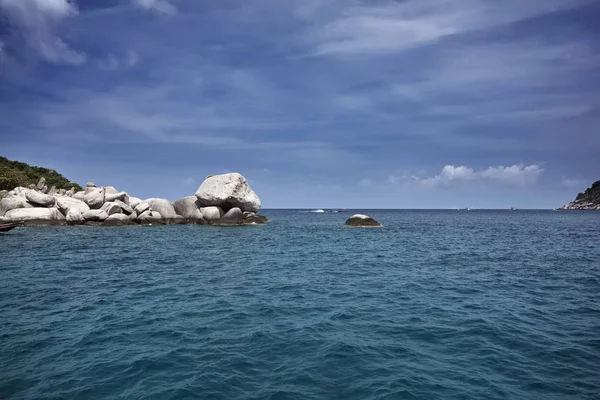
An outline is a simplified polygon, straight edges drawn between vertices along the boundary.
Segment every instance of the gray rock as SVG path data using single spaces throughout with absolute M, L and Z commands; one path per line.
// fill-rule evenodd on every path
M 47 195 L 34 190 L 29 190 L 25 192 L 25 196 L 30 203 L 45 207 L 51 207 L 55 204 L 56 200 L 53 196 Z
M 29 186 L 28 184 L 28 189 L 36 190 L 36 185 L 34 184 L 30 184 Z
M 58 194 L 62 196 L 64 196 L 66 194 L 66 190 L 64 189 L 59 189 Z
M 134 209 L 127 204 L 123 201 L 119 200 L 116 200 L 112 202 L 117 205 L 122 209 L 124 214 L 130 215 L 135 213 Z
M 222 216 L 218 222 L 219 225 L 242 225 L 244 220 L 243 217 L 243 213 L 240 208 L 234 207 Z
M 166 199 L 156 198 L 151 198 L 144 201 L 149 204 L 152 211 L 156 211 L 160 213 L 163 219 L 168 220 L 175 218 L 178 214 L 176 213 L 174 208 L 170 201 Z
M 127 197 L 127 193 L 125 192 L 115 192 L 117 193 L 112 193 L 110 194 L 106 193 L 105 198 L 105 202 L 111 202 L 117 200 L 121 200 L 121 201 Z
M 224 214 L 223 210 L 220 207 L 216 206 L 210 206 L 208 207 L 204 207 L 200 209 L 200 211 L 204 220 L 209 223 L 213 223 L 218 221 Z
M 119 193 L 119 191 L 113 186 L 104 186 L 106 194 L 106 195 Z
M 84 202 L 80 200 L 70 197 L 65 196 L 61 196 L 56 199 L 56 205 L 59 210 L 65 215 L 70 209 L 77 209 L 80 213 L 84 213 L 90 209 L 88 205 Z
M 43 193 L 46 193 L 48 190 L 48 188 L 45 177 L 41 177 L 36 186 L 36 187 L 34 188 Z
M 187 219 L 195 217 L 202 214 L 198 212 L 200 208 L 196 196 L 189 196 L 178 200 L 173 203 L 173 207 L 176 213 L 177 214 Z
M 104 221 L 104 225 L 108 226 L 112 226 L 129 225 L 132 223 L 130 216 L 126 215 L 122 213 L 118 213 L 116 214 L 111 215 Z
M 130 196 L 128 196 L 129 201 L 128 202 L 129 206 L 133 208 L 134 210 L 137 206 L 137 205 L 141 203 L 142 201 L 141 199 L 136 197 Z
M 246 225 L 261 225 L 267 223 L 268 221 L 267 217 L 260 215 L 255 214 L 253 215 L 249 215 L 245 217 L 243 223 Z
M 380 223 L 374 219 L 368 216 L 360 214 L 355 214 L 348 219 L 345 224 L 346 226 L 359 227 L 383 227 Z
M 66 219 L 66 223 L 69 225 L 80 225 L 84 223 L 85 223 L 85 219 L 84 219 L 81 211 L 77 208 L 71 208 L 67 210 Z
M 73 186 L 72 188 L 66 191 L 65 191 L 64 195 L 70 197 L 72 197 L 75 193 L 75 189 Z
M 72 198 L 79 200 L 84 201 L 85 193 L 85 191 L 76 191 L 72 196 Z
M 107 211 L 96 209 L 92 209 L 88 211 L 87 211 L 82 214 L 84 219 L 87 221 L 102 221 L 106 220 L 109 216 L 106 212 Z
M 28 226 L 42 226 L 61 225 L 66 223 L 65 217 L 55 208 L 21 208 L 8 211 L 3 217 L 11 222 L 21 222 Z
M 134 209 L 138 215 L 140 215 L 145 212 L 150 210 L 150 206 L 148 202 L 143 201 L 138 204 L 137 205 Z
M 99 209 L 104 204 L 105 200 L 105 192 L 104 188 L 96 188 L 88 187 L 85 194 L 84 199 L 85 203 L 92 209 Z
M 50 195 L 58 194 L 59 192 L 59 190 L 54 186 L 53 186 L 48 190 L 47 194 Z
M 156 211 L 146 211 L 137 217 L 137 221 L 145 225 L 151 224 L 155 225 L 164 224 L 164 222 L 162 217 L 160 213 Z
M 105 211 L 109 216 L 114 214 L 118 214 L 122 213 L 122 208 L 117 204 L 113 202 L 107 202 L 102 205 L 101 209 Z
M 91 188 L 89 187 L 94 188 L 98 187 L 95 185 L 97 184 L 95 184 L 92 182 L 87 182 L 86 187 Z
M 250 187 L 245 178 L 240 173 L 230 173 L 228 174 L 208 176 L 198 189 L 195 195 L 202 206 L 219 206 L 227 210 L 234 207 L 238 207 L 243 211 L 249 211 L 256 212 L 260 209 L 261 203 L 259 198 L 256 194 Z

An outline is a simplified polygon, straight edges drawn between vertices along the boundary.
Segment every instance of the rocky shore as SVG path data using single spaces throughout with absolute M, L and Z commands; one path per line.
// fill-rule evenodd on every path
M 578 194 L 576 200 L 565 205 L 557 209 L 557 211 L 583 210 L 588 211 L 600 211 L 600 180 L 592 184 L 593 185 L 584 192 Z
M 168 199 L 156 198 L 141 199 L 130 195 L 111 186 L 98 187 L 93 183 L 88 183 L 86 189 L 82 191 L 48 188 L 45 178 L 41 178 L 37 184 L 26 187 L 17 187 L 10 191 L 0 191 L 0 223 L 19 223 L 25 226 L 78 225 L 101 225 L 105 226 L 182 224 L 235 225 L 264 224 L 268 221 L 266 217 L 257 214 L 261 206 L 260 198 L 251 188 L 245 178 L 239 172 L 219 175 L 208 176 L 200 186 L 194 195 L 183 198 L 172 203 Z

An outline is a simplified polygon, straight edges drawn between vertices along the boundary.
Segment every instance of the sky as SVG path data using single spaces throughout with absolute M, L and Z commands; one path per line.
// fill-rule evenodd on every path
M 173 200 L 193 194 L 206 175 L 236 171 L 244 174 L 267 208 L 555 208 L 568 202 L 600 176 L 600 0 L 219 0 L 0 0 L 0 156 L 54 169 L 76 182 L 112 185 L 137 197 L 162 197 Z

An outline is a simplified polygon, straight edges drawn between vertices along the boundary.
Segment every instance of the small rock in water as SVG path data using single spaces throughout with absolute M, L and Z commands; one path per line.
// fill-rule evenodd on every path
M 359 227 L 382 227 L 382 224 L 370 217 L 365 215 L 359 214 L 355 214 L 348 219 L 345 224 L 346 226 Z

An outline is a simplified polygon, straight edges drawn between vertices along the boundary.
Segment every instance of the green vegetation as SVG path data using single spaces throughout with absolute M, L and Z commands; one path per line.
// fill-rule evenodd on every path
M 54 186 L 58 189 L 69 189 L 73 187 L 77 190 L 83 190 L 80 185 L 71 182 L 62 175 L 53 170 L 41 167 L 31 166 L 25 163 L 16 161 L 12 161 L 0 156 L 0 190 L 11 190 L 18 186 L 22 186 L 26 187 L 31 184 L 37 184 L 41 177 L 45 177 L 48 187 Z
M 579 193 L 576 200 L 579 201 L 585 201 L 590 202 L 596 204 L 600 204 L 600 180 L 593 183 L 591 187 L 586 190 L 585 192 Z

